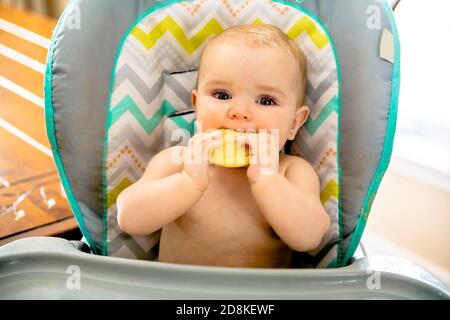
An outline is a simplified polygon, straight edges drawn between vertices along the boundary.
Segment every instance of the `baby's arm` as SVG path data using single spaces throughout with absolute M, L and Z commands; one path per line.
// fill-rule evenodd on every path
M 285 177 L 278 173 L 274 175 L 262 177 L 251 184 L 251 190 L 257 202 L 265 217 L 274 230 L 283 241 L 291 248 L 297 251 L 304 252 L 312 250 L 318 247 L 324 235 L 328 230 L 330 226 L 330 220 L 320 201 L 320 189 L 318 177 L 313 168 L 305 161 L 299 158 L 293 158 L 286 171 Z
M 123 231 L 130 234 L 141 235 L 149 234 L 158 230 L 165 225 L 175 220 L 184 213 L 201 197 L 202 193 L 192 179 L 183 169 L 183 163 L 179 164 L 174 163 L 171 159 L 171 152 L 179 152 L 183 153 L 185 147 L 173 147 L 165 150 L 153 157 L 146 169 L 145 173 L 138 181 L 127 188 L 120 193 L 117 199 L 118 219 L 118 224 Z

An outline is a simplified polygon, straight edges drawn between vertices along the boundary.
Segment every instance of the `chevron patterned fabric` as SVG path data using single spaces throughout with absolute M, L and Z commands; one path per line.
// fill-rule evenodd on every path
M 311 108 L 310 117 L 296 138 L 289 153 L 303 157 L 311 163 L 319 174 L 321 187 L 321 200 L 332 221 L 332 226 L 319 248 L 308 254 L 319 257 L 317 263 L 318 267 L 328 265 L 337 255 L 340 238 L 338 157 L 338 127 L 340 104 L 338 68 L 331 41 L 320 24 L 307 14 L 290 6 L 271 1 L 253 0 L 200 0 L 176 2 L 151 12 L 137 23 L 127 35 L 119 53 L 114 72 L 114 79 L 109 108 L 109 122 L 105 170 L 107 185 L 106 213 L 107 233 L 106 243 L 109 255 L 141 259 L 154 259 L 158 253 L 159 233 L 143 237 L 133 237 L 122 232 L 117 224 L 117 213 L 115 202 L 118 194 L 142 175 L 147 164 L 155 154 L 166 148 L 176 145 L 185 145 L 194 132 L 195 115 L 190 104 L 190 94 L 195 85 L 200 54 L 207 40 L 233 25 L 256 23 L 268 23 L 276 25 L 298 43 L 305 53 L 308 68 L 306 104 Z

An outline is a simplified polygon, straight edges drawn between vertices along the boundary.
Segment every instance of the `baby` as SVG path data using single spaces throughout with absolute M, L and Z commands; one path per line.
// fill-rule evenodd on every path
M 203 128 L 190 139 L 187 147 L 177 146 L 166 149 L 153 157 L 141 178 L 122 192 L 117 199 L 118 223 L 123 231 L 135 235 L 147 235 L 162 228 L 158 260 L 163 262 L 202 265 L 241 267 L 287 268 L 292 266 L 293 251 L 306 252 L 317 248 L 330 226 L 330 220 L 320 201 L 319 180 L 313 168 L 304 160 L 281 152 L 287 140 L 292 140 L 309 115 L 309 108 L 303 105 L 306 77 L 306 65 L 304 56 L 296 44 L 278 28 L 270 25 L 242 25 L 229 28 L 209 41 L 202 53 L 196 88 L 192 92 L 192 105 L 196 114 L 196 126 Z M 236 143 L 247 150 L 251 160 L 248 165 L 237 167 L 220 166 L 211 162 L 211 151 L 222 146 L 223 128 L 243 132 Z

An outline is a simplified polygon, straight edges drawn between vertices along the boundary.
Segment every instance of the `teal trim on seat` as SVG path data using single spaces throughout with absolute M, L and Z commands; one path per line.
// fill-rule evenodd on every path
M 337 262 L 337 258 L 333 259 L 326 267 L 327 268 L 334 268 L 338 267 Z
M 72 209 L 81 231 L 86 240 L 94 253 L 98 254 L 96 245 L 86 227 L 84 221 L 83 216 L 77 202 L 67 177 L 59 151 L 54 124 L 54 118 L 52 94 L 52 83 L 54 56 L 54 52 L 56 45 L 57 37 L 62 23 L 66 14 L 70 9 L 70 5 L 67 6 L 57 24 L 53 33 L 47 57 L 46 65 L 46 69 L 44 77 L 44 92 L 45 114 L 46 130 L 57 169 L 71 208 Z
M 400 80 L 400 45 L 398 33 L 392 9 L 389 5 L 386 0 L 383 0 L 384 5 L 392 31 L 394 40 L 394 60 L 392 80 L 391 91 L 391 99 L 383 151 L 379 164 L 364 200 L 360 215 L 358 219 L 356 227 L 350 243 L 344 258 L 342 266 L 347 265 L 357 248 L 363 233 L 371 207 L 382 179 L 387 169 L 391 157 L 396 126 Z

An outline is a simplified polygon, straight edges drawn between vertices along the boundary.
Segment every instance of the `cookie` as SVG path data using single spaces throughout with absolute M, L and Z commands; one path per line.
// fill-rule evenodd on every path
M 248 146 L 241 145 L 237 142 L 237 138 L 246 134 L 247 133 L 242 132 L 238 132 L 230 129 L 220 129 L 223 133 L 223 142 L 221 147 L 214 149 L 210 150 L 209 156 L 209 160 L 212 164 L 224 167 L 231 168 L 240 167 L 244 167 L 249 165 L 249 153 Z

